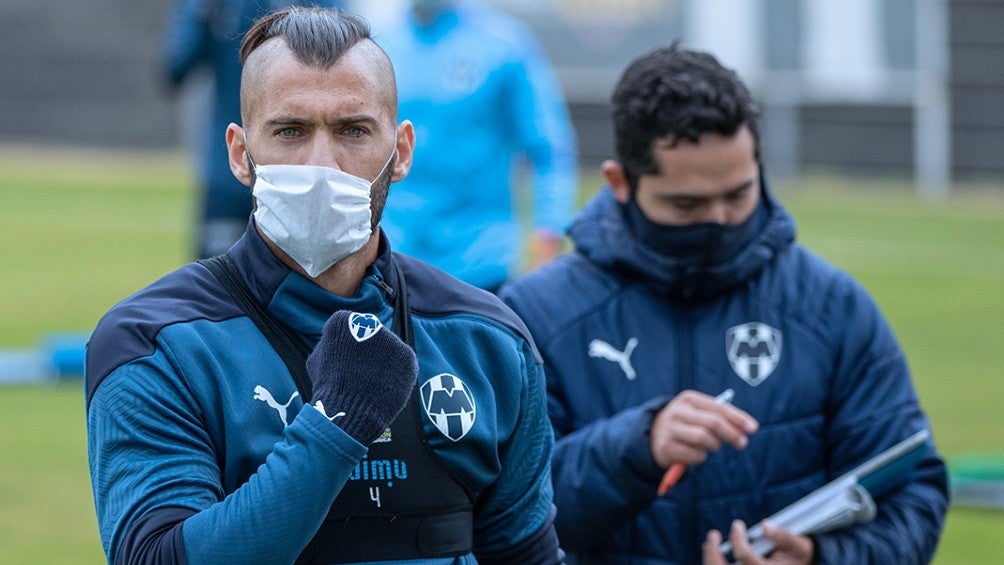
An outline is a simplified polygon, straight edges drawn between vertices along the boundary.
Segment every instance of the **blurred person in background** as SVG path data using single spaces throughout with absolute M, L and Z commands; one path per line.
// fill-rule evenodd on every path
M 249 30 L 241 47 L 241 125 L 230 123 L 226 135 L 230 171 L 252 191 L 256 206 L 242 237 L 226 254 L 184 266 L 121 302 L 102 318 L 88 345 L 86 373 L 88 452 L 99 531 L 109 562 L 206 564 L 388 562 L 443 564 L 504 563 L 558 563 L 562 557 L 554 530 L 549 461 L 554 438 L 547 418 L 542 366 L 524 325 L 499 299 L 391 249 L 379 226 L 389 185 L 406 177 L 413 158 L 414 132 L 408 121 L 398 122 L 393 67 L 361 18 L 328 9 L 291 7 L 267 15 Z
M 407 179 L 397 185 L 385 211 L 384 228 L 403 253 L 417 257 L 477 287 L 494 291 L 522 267 L 527 246 L 517 208 L 520 201 L 533 201 L 528 266 L 548 263 L 561 252 L 562 238 L 574 212 L 578 188 L 576 139 L 561 89 L 535 37 L 523 23 L 480 4 L 458 0 L 411 0 L 410 10 L 376 37 L 394 62 L 399 86 L 401 116 L 415 123 L 417 160 Z M 531 197 L 519 199 L 517 186 L 524 163 L 532 168 Z
M 769 189 L 760 163 L 759 108 L 738 76 L 709 54 L 672 46 L 652 51 L 629 63 L 612 96 L 616 158 L 600 167 L 607 184 L 585 207 L 568 231 L 576 251 L 502 288 L 500 296 L 524 319 L 544 359 L 550 415 L 556 434 L 553 476 L 559 538 L 578 563 L 725 563 L 719 547 L 726 531 L 736 559 L 747 565 L 766 563 L 928 563 L 933 557 L 948 506 L 946 467 L 931 442 L 925 446 L 919 464 L 888 492 L 874 492 L 877 514 L 874 520 L 811 536 L 765 527 L 776 548 L 766 559 L 755 554 L 746 539 L 746 525 L 758 522 L 929 425 L 914 390 L 905 356 L 877 305 L 858 282 L 795 242 L 795 222 Z M 689 466 L 676 484 L 663 494 L 659 484 L 673 465 Z M 733 388 L 732 406 L 715 401 L 715 395 Z
M 204 119 L 193 125 L 198 130 L 190 133 L 191 142 L 195 144 L 196 171 L 198 180 L 196 227 L 194 236 L 196 258 L 210 257 L 224 252 L 243 234 L 252 206 L 249 189 L 233 177 L 227 162 L 227 149 L 223 134 L 229 124 L 240 121 L 239 92 L 241 68 L 238 52 L 243 34 L 257 18 L 274 9 L 287 5 L 340 6 L 343 2 L 330 0 L 175 0 L 171 6 L 165 30 L 161 73 L 169 90 L 173 94 L 201 69 L 208 70 L 212 81 L 211 93 L 197 102 L 211 104 L 211 108 L 204 108 Z

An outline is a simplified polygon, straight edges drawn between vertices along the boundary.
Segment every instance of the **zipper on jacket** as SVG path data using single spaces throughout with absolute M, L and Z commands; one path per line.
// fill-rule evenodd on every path
M 375 276 L 376 280 L 383 290 L 387 298 L 392 301 L 394 300 L 396 292 L 394 288 L 389 285 L 383 278 L 380 274 Z
M 700 359 L 695 344 L 695 309 L 689 306 L 684 306 L 679 309 L 680 316 L 683 320 L 682 326 L 686 330 L 675 332 L 677 337 L 676 342 L 678 354 L 677 365 L 679 378 L 678 382 L 679 386 L 678 393 L 688 389 L 697 390 L 696 379 L 695 359 Z M 703 540 L 702 532 L 698 532 L 699 519 L 697 515 L 696 494 L 696 482 L 692 476 L 691 480 L 685 481 L 686 489 L 683 495 L 685 499 L 681 505 L 685 510 L 680 514 L 685 517 L 684 522 L 689 521 L 689 527 L 684 528 L 684 562 L 692 562 L 699 560 L 700 554 L 699 542 L 695 553 L 694 546 L 694 540 Z

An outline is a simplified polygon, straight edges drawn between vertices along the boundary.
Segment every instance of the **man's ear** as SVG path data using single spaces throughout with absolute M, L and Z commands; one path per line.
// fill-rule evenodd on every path
M 617 201 L 623 204 L 628 202 L 630 198 L 630 189 L 622 164 L 614 160 L 606 160 L 601 165 L 601 172 L 610 187 Z
M 232 122 L 228 127 L 226 133 L 226 140 L 228 151 L 229 165 L 233 175 L 243 184 L 250 187 L 252 184 L 252 175 L 247 157 L 247 150 L 245 142 L 245 134 L 243 128 Z
M 397 182 L 404 179 L 409 173 L 412 163 L 414 154 L 415 138 L 414 127 L 410 121 L 406 120 L 397 125 L 397 146 L 396 144 L 397 155 L 391 177 L 391 182 Z

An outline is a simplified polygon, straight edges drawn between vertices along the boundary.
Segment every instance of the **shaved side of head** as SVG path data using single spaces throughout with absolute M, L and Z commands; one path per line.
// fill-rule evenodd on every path
M 392 65 L 388 56 L 371 38 L 369 25 L 359 17 L 337 10 L 290 6 L 271 13 L 262 18 L 246 33 L 239 52 L 243 63 L 240 92 L 242 121 L 247 122 L 251 110 L 260 101 L 262 93 L 260 89 L 270 65 L 282 51 L 288 51 L 303 65 L 321 70 L 328 70 L 351 51 L 353 56 L 359 55 L 369 64 L 385 98 L 382 102 L 391 110 L 393 120 L 397 120 L 397 89 Z

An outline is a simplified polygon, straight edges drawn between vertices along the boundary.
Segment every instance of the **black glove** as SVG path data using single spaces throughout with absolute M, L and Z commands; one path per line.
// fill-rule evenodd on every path
M 307 359 L 306 367 L 313 386 L 313 403 L 321 403 L 325 415 L 352 437 L 364 445 L 368 445 L 386 429 L 405 405 L 415 385 L 418 372 L 417 360 L 411 348 L 381 324 L 375 316 L 339 310 L 333 314 L 325 324 L 320 341 Z

